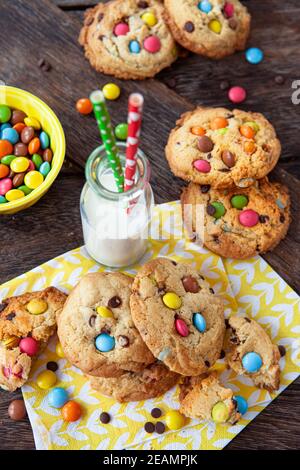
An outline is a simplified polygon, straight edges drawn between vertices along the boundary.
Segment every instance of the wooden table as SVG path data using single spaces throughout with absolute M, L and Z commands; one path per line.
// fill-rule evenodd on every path
M 40 202 L 30 209 L 12 216 L 2 216 L 0 220 L 1 246 L 1 261 L 0 282 L 4 282 L 64 252 L 83 244 L 79 210 L 79 195 L 84 182 L 83 166 L 91 150 L 98 145 L 98 134 L 92 117 L 82 117 L 75 110 L 74 105 L 77 99 L 111 80 L 90 68 L 77 41 L 85 7 L 97 3 L 87 0 L 30 0 L 2 0 L 0 7 L 0 79 L 7 84 L 23 88 L 39 96 L 53 108 L 63 124 L 67 141 L 67 156 L 63 169 L 49 192 Z M 300 164 L 297 160 L 299 145 L 299 117 L 300 105 L 293 105 L 291 100 L 293 80 L 300 79 L 299 23 L 300 17 L 300 5 L 298 0 L 279 2 L 275 0 L 245 1 L 253 16 L 252 36 L 248 44 L 263 47 L 267 58 L 258 66 L 252 66 L 245 61 L 243 52 L 216 63 L 191 54 L 179 60 L 170 68 L 160 73 L 157 79 L 138 82 L 113 80 L 122 86 L 122 96 L 116 103 L 110 103 L 114 125 L 126 119 L 126 102 L 129 91 L 141 91 L 145 96 L 145 115 L 142 148 L 150 158 L 152 166 L 152 183 L 157 203 L 177 199 L 183 183 L 171 175 L 164 157 L 164 148 L 168 134 L 180 114 L 197 104 L 230 106 L 225 92 L 220 89 L 220 82 L 227 79 L 232 84 L 244 85 L 248 91 L 248 98 L 243 108 L 263 112 L 274 123 L 283 145 L 283 152 L 279 165 L 273 173 L 275 179 L 285 182 L 290 189 L 293 201 L 293 223 L 287 237 L 273 253 L 266 254 L 265 258 L 282 277 L 296 290 L 300 290 L 299 270 L 300 266 L 299 232 Z M 227 449 L 297 449 L 300 443 L 300 380 L 297 380 L 228 445 Z M 20 397 L 20 393 L 0 392 L 0 449 L 34 449 L 34 443 L 29 421 L 14 423 L 7 416 L 7 407 L 12 398 Z M 37 65 L 41 58 L 51 63 L 51 70 L 45 71 Z M 280 86 L 274 81 L 276 75 L 283 75 L 286 81 Z

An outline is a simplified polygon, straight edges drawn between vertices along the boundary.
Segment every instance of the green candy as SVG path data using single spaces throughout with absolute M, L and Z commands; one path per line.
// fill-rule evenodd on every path
M 215 213 L 213 215 L 214 218 L 217 219 L 218 219 L 225 215 L 226 211 L 226 210 L 223 204 L 222 203 L 217 201 L 218 202 L 213 202 L 209 204 L 215 208 Z
M 39 168 L 43 162 L 43 161 L 42 157 L 38 154 L 33 154 L 32 159 L 32 161 L 37 169 L 39 169 Z
M 16 157 L 15 155 L 7 155 L 3 157 L 2 156 L 1 163 L 9 166 L 11 163 Z
M 115 128 L 115 134 L 117 138 L 117 139 L 121 140 L 125 140 L 127 139 L 128 131 L 128 124 L 124 123 L 119 123 Z
M 257 123 L 253 121 L 254 122 L 246 122 L 245 125 L 251 127 L 256 133 L 258 132 L 260 128 L 258 124 Z
M 25 195 L 27 195 L 31 193 L 32 191 L 32 189 L 31 189 L 25 185 L 22 185 L 17 188 L 17 189 L 21 190 Z
M 218 129 L 218 134 L 223 135 L 224 135 L 228 132 L 228 128 L 221 128 L 223 129 Z
M 212 418 L 215 423 L 225 423 L 229 418 L 229 411 L 225 403 L 223 402 L 217 402 L 212 409 L 212 413 L 211 414 Z
M 248 197 L 244 195 L 236 195 L 231 198 L 231 203 L 232 207 L 242 210 L 248 203 Z
M 4 105 L 0 105 L 0 123 L 5 123 L 9 121 L 11 117 L 11 110 L 8 106 Z

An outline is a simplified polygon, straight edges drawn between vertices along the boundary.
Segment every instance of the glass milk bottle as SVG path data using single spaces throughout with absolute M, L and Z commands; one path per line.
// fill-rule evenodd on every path
M 140 259 L 147 249 L 149 228 L 154 202 L 153 193 L 149 183 L 150 173 L 150 165 L 144 153 L 138 149 L 137 160 L 137 166 L 134 186 L 128 192 L 118 193 L 112 171 L 103 146 L 94 149 L 86 164 L 86 183 L 81 194 L 80 206 L 85 246 L 90 256 L 98 262 L 106 266 L 118 268 L 132 265 Z M 126 143 L 117 142 L 119 155 L 123 169 L 125 165 L 125 159 Z

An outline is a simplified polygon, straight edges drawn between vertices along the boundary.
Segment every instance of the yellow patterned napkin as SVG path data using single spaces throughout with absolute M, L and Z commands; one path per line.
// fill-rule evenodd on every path
M 63 359 L 58 358 L 55 352 L 56 337 L 51 340 L 47 348 L 34 364 L 29 382 L 22 389 L 28 413 L 32 426 L 37 449 L 156 449 L 160 450 L 175 449 L 191 450 L 200 449 L 221 449 L 229 442 L 287 386 L 300 375 L 300 350 L 299 346 L 300 320 L 300 304 L 298 295 L 278 276 L 262 258 L 256 257 L 245 262 L 222 259 L 216 255 L 182 238 L 180 205 L 176 202 L 158 206 L 153 223 L 160 231 L 162 240 L 151 242 L 146 254 L 139 264 L 124 272 L 134 275 L 139 266 L 151 258 L 163 256 L 195 265 L 217 293 L 225 299 L 225 314 L 249 315 L 257 320 L 268 332 L 275 343 L 283 345 L 288 352 L 281 360 L 281 386 L 279 392 L 272 394 L 254 387 L 251 380 L 243 376 L 237 376 L 231 371 L 225 370 L 224 361 L 219 360 L 215 367 L 220 371 L 222 381 L 248 400 L 249 410 L 235 426 L 229 426 L 191 420 L 178 432 L 169 431 L 160 436 L 146 434 L 143 427 L 145 422 L 152 419 L 149 413 L 153 407 L 159 407 L 165 412 L 179 407 L 177 386 L 161 397 L 145 401 L 120 404 L 90 389 L 89 384 L 80 371 Z M 90 258 L 84 248 L 78 248 L 46 263 L 1 286 L 0 299 L 53 285 L 68 292 L 85 273 L 104 270 Z M 72 398 L 81 403 L 84 410 L 82 419 L 74 423 L 66 423 L 62 420 L 60 411 L 49 406 L 47 402 L 47 391 L 40 390 L 36 384 L 36 376 L 46 368 L 46 362 L 55 360 L 59 365 L 57 386 L 65 387 Z M 101 424 L 99 418 L 100 411 L 108 411 L 113 418 L 108 425 Z

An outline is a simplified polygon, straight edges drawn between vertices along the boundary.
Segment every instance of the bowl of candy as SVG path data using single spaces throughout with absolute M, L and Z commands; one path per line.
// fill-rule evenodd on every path
M 42 101 L 37 97 L 28 92 L 17 88 L 6 86 L 0 86 L 0 214 L 12 214 L 31 206 L 39 200 L 48 190 L 57 176 L 63 164 L 66 146 L 64 132 L 59 120 L 53 111 Z

